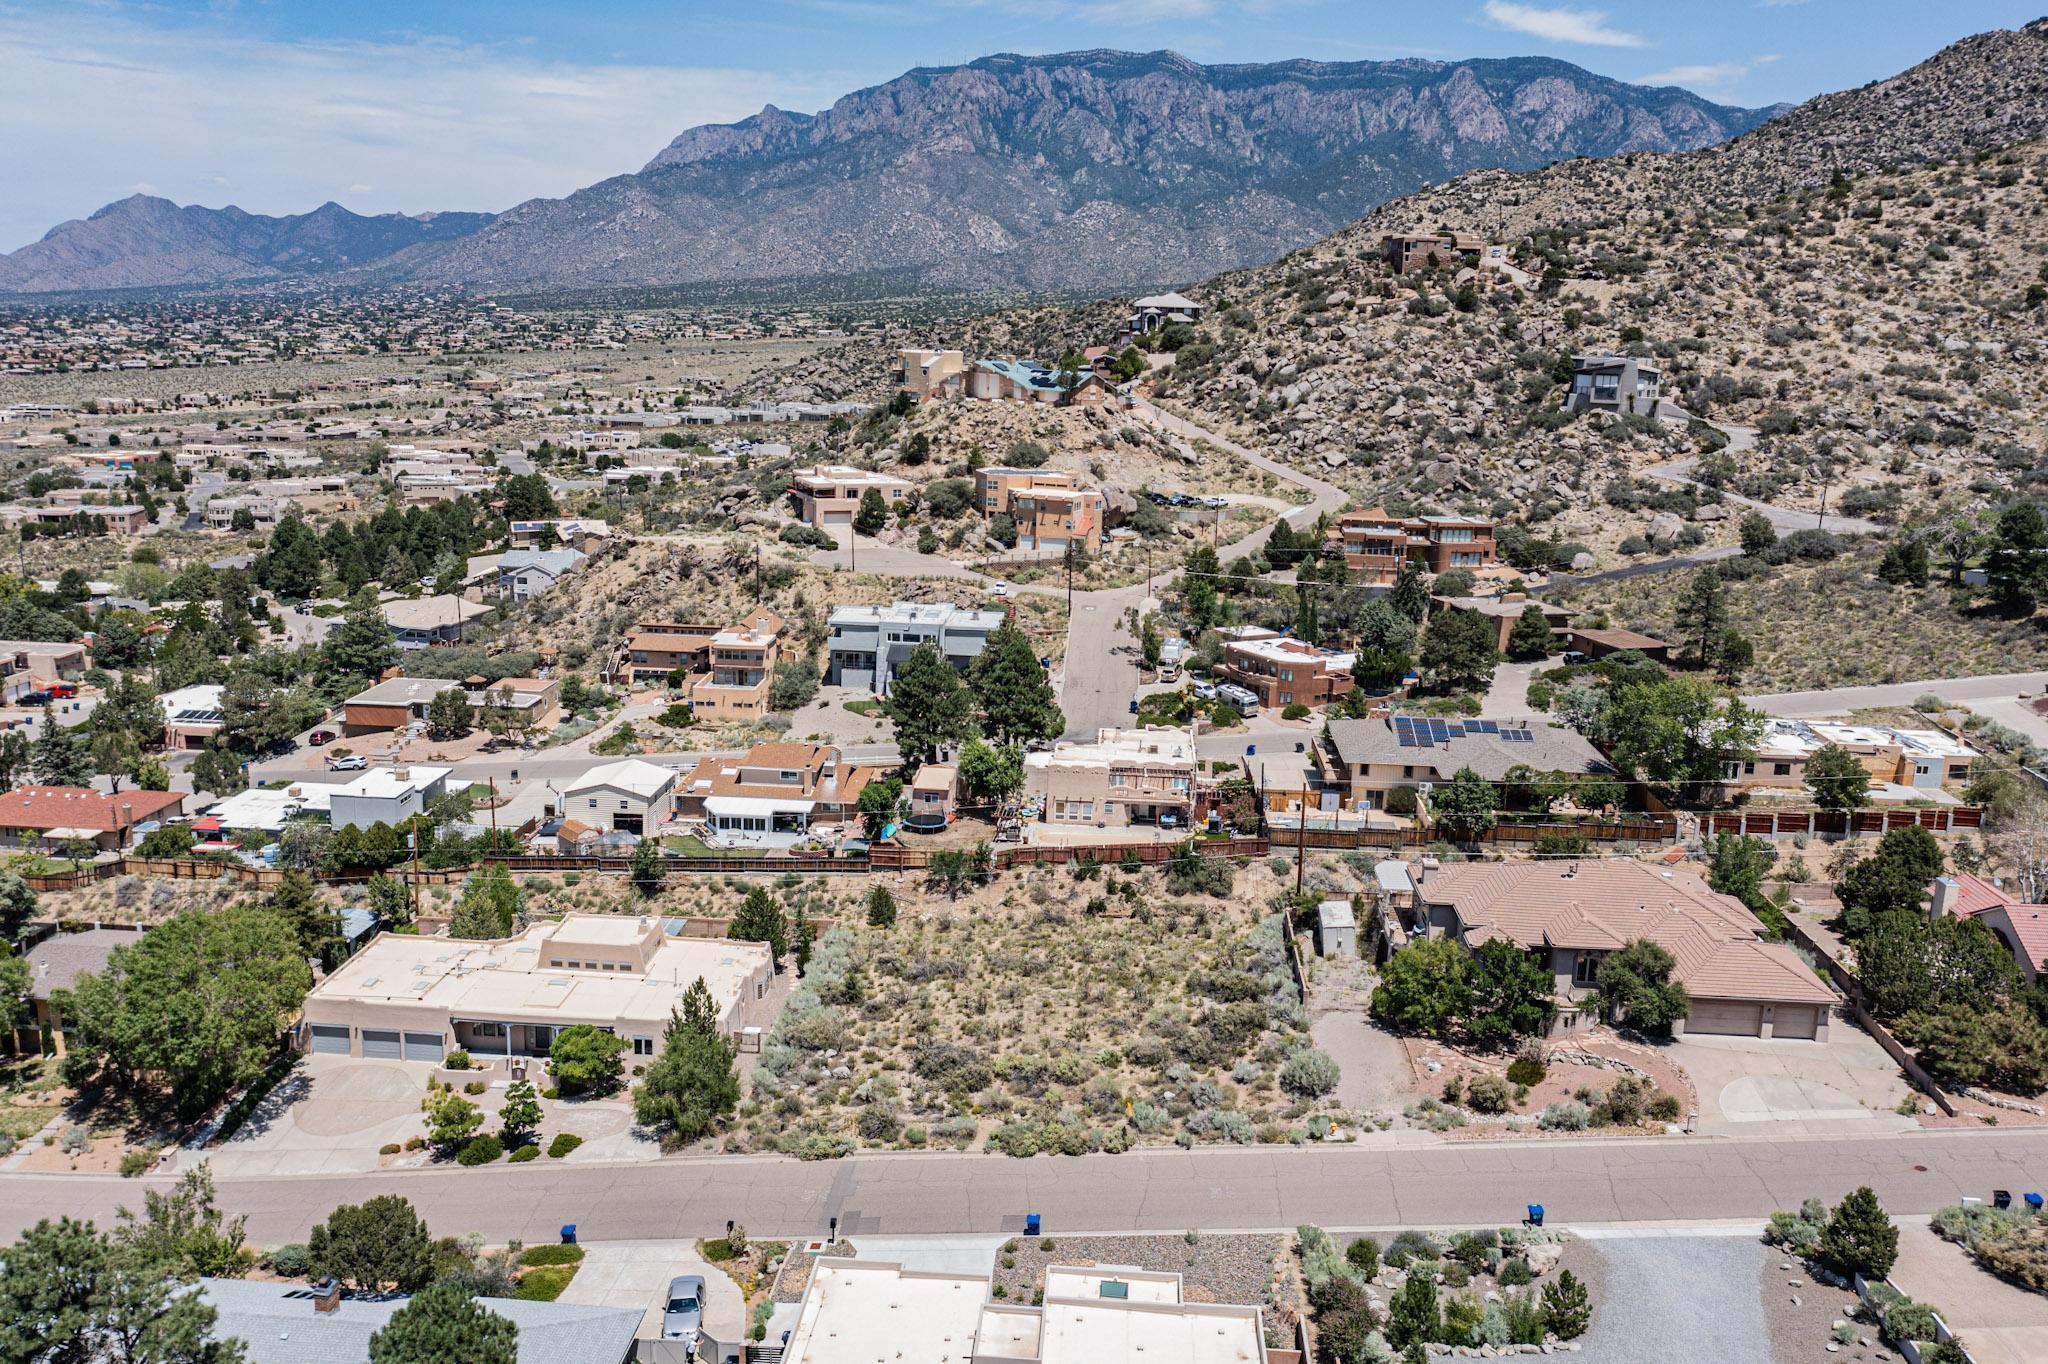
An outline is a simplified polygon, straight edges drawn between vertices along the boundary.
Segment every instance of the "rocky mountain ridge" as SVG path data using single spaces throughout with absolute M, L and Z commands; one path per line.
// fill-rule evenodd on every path
M 446 241 L 478 230 L 491 221 L 491 214 L 455 212 L 361 216 L 331 201 L 310 212 L 279 217 L 251 214 L 237 207 L 180 206 L 167 199 L 138 193 L 103 207 L 87 218 L 59 224 L 38 241 L 0 258 L 0 290 L 35 292 L 240 283 L 336 273 L 375 261 L 424 242 Z

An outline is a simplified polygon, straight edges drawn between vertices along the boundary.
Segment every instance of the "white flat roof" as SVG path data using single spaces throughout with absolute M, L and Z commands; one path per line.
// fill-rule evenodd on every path
M 278 790 L 248 789 L 218 801 L 203 811 L 203 816 L 219 820 L 227 829 L 259 829 L 272 832 L 280 830 L 294 815 L 307 814 L 325 815 L 329 811 L 330 786 L 308 782 L 298 787 Z
M 404 768 L 372 768 L 332 793 L 351 797 L 391 799 L 404 796 L 422 790 L 445 778 L 452 769 L 446 766 L 410 765 Z M 406 773 L 402 779 L 398 772 Z
M 892 1263 L 821 1259 L 814 1265 L 797 1324 L 784 1356 L 787 1364 L 970 1364 L 975 1354 L 977 1329 L 989 1283 L 984 1277 L 907 1272 Z

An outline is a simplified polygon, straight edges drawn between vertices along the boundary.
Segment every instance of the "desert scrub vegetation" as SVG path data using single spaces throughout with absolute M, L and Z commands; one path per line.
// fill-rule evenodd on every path
M 1058 902 L 1074 895 L 1069 873 L 1046 870 L 1024 894 L 977 904 L 971 916 L 905 914 L 891 925 L 872 926 L 850 913 L 821 938 L 759 1056 L 728 1146 L 827 1159 L 859 1148 L 985 1148 L 1017 1156 L 1121 1151 L 1136 1145 L 1302 1141 L 1335 1078 L 1335 1063 L 1309 1047 L 1306 1022 L 1286 961 L 1283 921 L 1243 902 L 1161 895 L 1163 876 L 1144 872 L 1145 894 L 1104 896 L 1080 912 Z
M 2001 1209 L 1980 1204 L 1947 1206 L 1933 1215 L 1931 1226 L 1938 1235 L 1960 1245 L 1984 1268 L 2038 1292 L 2048 1293 L 2048 1217 L 2020 1208 Z

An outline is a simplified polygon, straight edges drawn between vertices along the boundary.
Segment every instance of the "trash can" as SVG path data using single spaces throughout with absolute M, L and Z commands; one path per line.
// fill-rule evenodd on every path
M 1041 1217 L 1038 1213 L 1027 1214 L 1025 1221 L 1025 1233 L 1029 1236 L 1040 1236 L 1041 1222 Z
M 1526 1224 L 1533 1227 L 1542 1227 L 1544 1222 L 1545 1210 L 1543 1205 L 1537 1204 L 1529 1204 L 1527 1208 Z
M 2043 1196 L 2037 1192 L 2029 1192 L 2023 1195 L 2024 1201 L 2031 1211 L 2038 1214 L 2043 1210 L 2044 1202 Z
M 577 1245 L 577 1224 L 563 1224 L 560 1229 L 560 1243 L 566 1245 Z
M 2012 1204 L 2012 1196 L 2009 1190 L 1994 1190 L 1993 1203 L 1995 1207 L 2002 1210 L 2009 1209 Z

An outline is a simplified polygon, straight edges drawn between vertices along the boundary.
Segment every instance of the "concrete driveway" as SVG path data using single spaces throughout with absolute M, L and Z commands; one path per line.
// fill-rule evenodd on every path
M 1550 659 L 1525 662 L 1504 662 L 1497 665 L 1487 692 L 1481 699 L 1481 718 L 1522 718 L 1531 714 L 1528 692 L 1530 682 L 1537 671 L 1552 666 Z
M 181 1151 L 181 1165 L 209 1160 L 218 1176 L 241 1176 L 364 1173 L 380 1168 L 379 1147 L 424 1133 L 420 1104 L 431 1067 L 423 1063 L 372 1061 L 325 1055 L 304 1057 L 230 1140 L 211 1150 Z
M 1890 1277 L 1894 1284 L 1914 1299 L 1932 1305 L 1955 1333 L 1963 1337 L 1976 1364 L 2021 1364 L 2048 1359 L 2048 1297 L 2023 1289 L 1979 1268 L 1960 1247 L 1939 1239 L 1926 1224 L 1913 1221 L 1900 1224 L 1899 1256 Z
M 745 1302 L 739 1286 L 722 1269 L 698 1258 L 693 1242 L 674 1240 L 608 1242 L 585 1245 L 585 1259 L 558 1301 L 582 1305 L 638 1309 L 644 1312 L 639 1338 L 659 1339 L 669 1282 L 676 1275 L 697 1274 L 705 1278 L 705 1330 L 716 1339 L 733 1342 L 741 1338 L 746 1320 Z
M 1759 1134 L 1758 1124 L 1824 1124 L 1823 1130 L 1836 1130 L 1843 1124 L 1904 1130 L 1915 1124 L 1893 1111 L 1909 1091 L 1898 1068 L 1869 1035 L 1839 1015 L 1830 1024 L 1828 1042 L 1688 1035 L 1670 1044 L 1665 1056 L 1690 1076 L 1699 1094 L 1699 1122 L 1702 1129 Z

